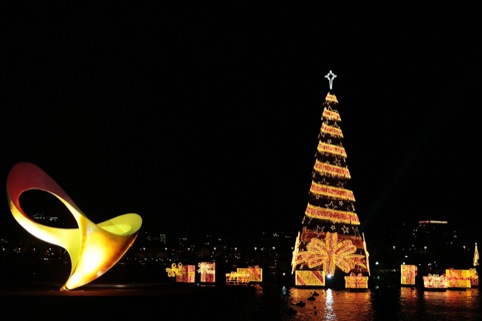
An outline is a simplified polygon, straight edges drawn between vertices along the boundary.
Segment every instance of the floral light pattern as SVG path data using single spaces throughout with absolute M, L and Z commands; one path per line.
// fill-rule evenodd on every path
M 338 243 L 338 233 L 327 232 L 324 241 L 318 238 L 312 238 L 306 247 L 307 251 L 298 251 L 294 264 L 307 264 L 308 268 L 312 269 L 321 266 L 327 275 L 334 275 L 336 267 L 340 268 L 343 272 L 347 273 L 357 265 L 367 268 L 363 263 L 364 255 L 359 254 L 355 254 L 357 247 L 353 244 L 351 240 L 344 240 Z

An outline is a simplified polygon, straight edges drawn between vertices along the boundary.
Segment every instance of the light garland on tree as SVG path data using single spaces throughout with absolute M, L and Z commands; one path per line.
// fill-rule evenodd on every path
M 303 243 L 309 243 L 309 241 L 313 238 L 325 239 L 327 233 L 332 233 L 334 232 L 329 232 L 313 230 L 306 227 L 304 227 L 301 234 L 301 238 L 303 241 Z M 359 249 L 363 248 L 364 244 L 362 239 L 358 236 L 353 235 L 339 234 L 338 237 L 339 240 L 349 240 Z
M 341 118 L 338 112 L 324 108 L 326 109 L 323 110 L 322 117 L 329 120 L 337 121 L 341 121 Z
M 348 179 L 352 178 L 351 177 L 350 173 L 347 167 L 343 167 L 335 165 L 334 165 L 316 160 L 314 166 L 314 170 L 323 175 L 327 174 L 333 176 L 342 177 Z
M 338 155 L 346 158 L 347 156 L 345 149 L 341 146 L 338 146 L 325 143 L 320 141 L 317 147 L 317 151 L 321 153 L 329 153 Z
M 325 123 L 323 123 L 321 128 L 321 132 L 327 134 L 329 134 L 336 137 L 343 138 L 343 134 L 340 128 L 339 128 L 332 126 L 329 125 Z
M 310 188 L 310 192 L 314 194 L 327 196 L 330 197 L 334 198 L 347 200 L 351 201 L 355 201 L 353 191 L 341 188 L 334 187 L 327 185 L 321 184 L 314 182 L 313 181 Z
M 305 211 L 306 216 L 313 218 L 324 220 L 330 220 L 337 223 L 345 223 L 353 225 L 360 225 L 359 219 L 357 214 L 353 212 L 348 212 L 337 210 L 326 208 L 315 206 L 309 203 Z

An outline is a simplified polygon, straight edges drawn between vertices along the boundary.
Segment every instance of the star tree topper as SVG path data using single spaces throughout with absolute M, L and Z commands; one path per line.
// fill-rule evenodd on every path
M 328 74 L 324 76 L 329 80 L 329 87 L 331 91 L 333 86 L 333 81 L 337 76 L 330 70 Z

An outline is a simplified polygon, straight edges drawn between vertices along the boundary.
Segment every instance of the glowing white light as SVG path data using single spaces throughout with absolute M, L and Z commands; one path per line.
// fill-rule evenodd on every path
M 324 76 L 329 80 L 329 87 L 331 91 L 333 86 L 333 81 L 337 76 L 330 70 L 328 74 Z

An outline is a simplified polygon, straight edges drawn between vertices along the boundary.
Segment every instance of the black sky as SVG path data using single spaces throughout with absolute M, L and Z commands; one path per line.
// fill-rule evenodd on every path
M 245 3 L 229 2 L 220 7 L 172 7 L 146 2 L 121 6 L 101 5 L 79 8 L 69 4 L 2 5 L 0 67 L 2 160 L 0 164 L 0 181 L 17 161 L 34 162 L 58 182 L 90 219 L 96 222 L 129 212 L 141 214 L 146 229 L 181 232 L 222 229 L 244 234 L 256 230 L 298 230 L 303 215 L 311 177 L 323 103 L 329 88 L 325 76 L 331 69 L 336 75 L 333 90 L 338 99 L 358 215 L 366 231 L 380 229 L 378 222 L 406 219 L 445 219 L 471 225 L 470 220 L 480 215 L 479 120 L 482 63 L 481 23 L 472 8 L 447 8 L 440 12 L 395 8 L 336 8 L 317 4 L 248 8 Z M 0 232 L 20 228 L 10 216 L 6 200 L 0 208 Z

